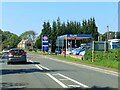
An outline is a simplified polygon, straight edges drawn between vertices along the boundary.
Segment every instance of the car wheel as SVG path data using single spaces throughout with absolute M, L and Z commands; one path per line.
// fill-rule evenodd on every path
M 11 64 L 11 62 L 7 62 L 7 64 Z

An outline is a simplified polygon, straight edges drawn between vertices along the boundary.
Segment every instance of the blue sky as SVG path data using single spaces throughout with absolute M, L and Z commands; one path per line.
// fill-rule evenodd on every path
M 88 20 L 90 17 L 94 17 L 96 21 L 97 27 L 98 25 L 98 30 L 100 33 L 104 33 L 107 29 L 107 25 L 109 26 L 110 30 L 115 31 L 119 30 L 118 29 L 118 3 L 116 2 L 3 2 L 2 5 L 2 26 L 0 25 L 4 31 L 9 31 L 19 35 L 24 32 L 28 30 L 33 30 L 38 33 L 38 36 L 41 32 L 42 26 L 44 21 L 47 21 L 52 22 L 53 20 L 57 20 L 58 17 L 60 17 L 61 22 L 64 21 L 66 22 L 67 20 L 71 21 L 80 21 L 82 24 L 82 20 L 84 19 Z

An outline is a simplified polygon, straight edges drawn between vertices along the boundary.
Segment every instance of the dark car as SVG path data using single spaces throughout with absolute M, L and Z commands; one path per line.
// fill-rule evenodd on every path
M 61 54 L 61 50 L 62 52 L 61 48 L 56 48 L 55 50 L 55 54 Z
M 23 63 L 27 62 L 26 56 L 26 52 L 22 49 L 16 48 L 12 48 L 14 49 L 10 49 L 8 53 L 8 59 L 7 63 L 9 64 L 15 62 L 25 62 Z
M 2 51 L 1 59 L 7 59 L 8 57 L 8 52 L 10 51 L 4 51 L 3 53 Z

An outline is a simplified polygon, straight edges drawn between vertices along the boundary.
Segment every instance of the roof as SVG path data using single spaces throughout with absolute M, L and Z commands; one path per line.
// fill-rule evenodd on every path
M 23 39 L 18 43 L 21 44 L 28 42 L 32 42 L 32 40 L 30 39 L 24 39 L 26 40 Z
M 57 39 L 60 40 L 65 40 L 67 38 L 69 40 L 78 40 L 83 39 L 92 38 L 92 34 L 64 34 L 66 35 L 58 36 Z
M 16 48 L 12 48 L 12 49 L 9 50 L 22 50 L 24 49 Z
M 114 42 L 112 41 L 118 41 L 116 42 L 120 41 L 120 39 L 109 39 L 108 41 Z

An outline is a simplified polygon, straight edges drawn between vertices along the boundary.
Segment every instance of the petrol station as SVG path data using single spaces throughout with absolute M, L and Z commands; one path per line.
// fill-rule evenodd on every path
M 59 47 L 59 41 L 62 40 L 64 41 L 65 40 L 66 45 L 65 43 L 66 52 L 68 48 L 67 49 L 68 44 L 68 40 L 75 40 L 75 45 L 77 40 L 86 39 L 92 38 L 92 34 L 66 34 L 64 35 L 59 36 L 57 37 L 58 45 L 58 49 Z

